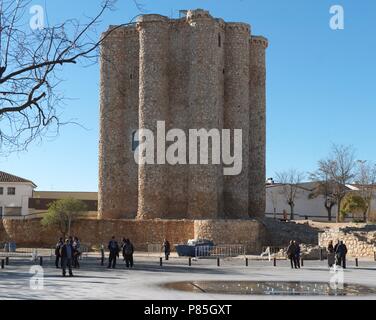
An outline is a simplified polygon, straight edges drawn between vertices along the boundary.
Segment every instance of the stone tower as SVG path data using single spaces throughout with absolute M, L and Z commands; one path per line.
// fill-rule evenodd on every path
M 117 28 L 113 26 L 104 35 L 101 51 L 100 145 L 99 150 L 99 218 L 155 219 L 235 219 L 263 216 L 265 208 L 265 53 L 268 43 L 265 38 L 251 35 L 250 25 L 243 23 L 225 22 L 221 19 L 213 18 L 206 10 L 189 10 L 184 18 L 172 19 L 154 14 L 141 16 L 135 25 Z M 243 165 L 242 172 L 236 176 L 224 176 L 222 165 L 147 165 L 137 165 L 134 160 L 134 135 L 138 128 L 146 128 L 156 132 L 157 121 L 165 121 L 167 130 L 174 128 L 182 129 L 188 135 L 188 129 L 243 129 Z

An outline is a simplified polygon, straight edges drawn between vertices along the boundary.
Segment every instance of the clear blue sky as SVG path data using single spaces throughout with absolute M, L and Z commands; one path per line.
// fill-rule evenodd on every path
M 140 0 L 148 13 L 156 13 L 176 17 L 179 9 L 202 8 L 209 10 L 214 16 L 223 18 L 228 21 L 240 21 L 250 23 L 254 34 L 265 35 L 270 40 L 267 56 L 267 176 L 274 176 L 276 171 L 294 168 L 305 172 L 314 170 L 319 159 L 326 156 L 330 149 L 331 143 L 350 144 L 356 148 L 359 159 L 376 160 L 376 35 L 376 0 L 290 0 L 286 1 L 274 0 L 203 0 L 199 1 L 171 0 Z M 31 145 L 28 151 L 0 159 L 0 169 L 33 180 L 40 190 L 67 190 L 96 191 L 98 176 L 98 150 L 99 70 L 98 66 L 83 69 L 79 66 L 71 66 L 62 74 L 65 81 L 60 87 L 72 100 L 67 101 L 63 115 L 65 119 L 75 119 L 89 130 L 73 126 L 63 127 L 55 140 L 45 140 L 41 143 Z M 97 10 L 97 0 L 68 0 L 62 1 L 40 0 L 32 3 L 47 6 L 50 22 L 93 15 Z M 126 22 L 138 12 L 132 0 L 118 0 L 117 10 L 106 14 L 100 31 L 106 29 L 108 25 Z M 336 4 L 344 5 L 345 13 L 345 30 L 334 31 L 329 28 L 329 8 Z

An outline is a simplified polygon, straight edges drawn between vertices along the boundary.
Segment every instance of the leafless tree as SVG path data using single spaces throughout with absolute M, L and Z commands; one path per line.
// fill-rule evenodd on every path
M 355 181 L 358 186 L 359 190 L 358 194 L 361 196 L 367 205 L 367 211 L 364 212 L 364 221 L 368 221 L 372 210 L 372 200 L 375 196 L 376 184 L 376 164 L 369 161 L 358 160 L 356 170 L 356 179 Z
M 313 191 L 307 196 L 311 199 L 316 198 L 322 196 L 324 199 L 324 205 L 327 211 L 328 215 L 328 220 L 332 222 L 332 211 L 333 207 L 337 204 L 337 201 L 335 195 L 336 186 L 335 182 L 329 179 L 327 174 L 318 170 L 318 171 L 310 174 L 310 179 L 315 183 L 315 187 Z
M 29 13 L 31 5 L 31 0 L 0 0 L 0 154 L 4 154 L 25 149 L 31 142 L 48 134 L 56 135 L 61 125 L 63 124 L 60 108 L 66 97 L 57 89 L 62 80 L 59 76 L 66 65 L 80 63 L 88 64 L 95 63 L 98 57 L 100 44 L 110 33 L 100 39 L 96 30 L 105 12 L 114 9 L 115 0 L 104 0 L 98 9 L 98 14 L 85 22 L 75 19 L 71 19 L 54 26 L 45 25 L 40 28 L 32 28 L 25 20 Z
M 318 163 L 318 168 L 316 172 L 317 176 L 325 176 L 330 183 L 332 188 L 331 192 L 336 201 L 337 205 L 337 216 L 336 221 L 339 222 L 340 218 L 341 203 L 346 194 L 348 190 L 346 185 L 352 182 L 355 177 L 355 153 L 354 149 L 350 146 L 337 145 L 333 145 L 331 153 L 328 158 L 320 160 Z
M 302 181 L 304 177 L 304 173 L 298 171 L 294 169 L 287 170 L 289 171 L 280 172 L 276 174 L 278 182 L 282 185 L 282 189 L 281 193 L 284 197 L 287 203 L 290 207 L 290 219 L 294 221 L 294 213 L 295 201 L 299 192 L 299 185 Z

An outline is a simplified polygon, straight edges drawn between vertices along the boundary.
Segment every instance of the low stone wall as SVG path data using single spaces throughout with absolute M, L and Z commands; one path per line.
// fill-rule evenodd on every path
M 294 221 L 290 221 L 284 222 L 276 219 L 270 218 L 264 218 L 263 222 L 267 230 L 268 238 L 268 246 L 283 247 L 287 247 L 291 240 L 295 240 L 302 244 L 310 245 L 314 246 L 318 244 L 318 240 L 319 234 L 324 231 L 318 229 L 311 226 L 307 223 L 297 223 Z
M 333 229 L 319 235 L 319 246 L 327 248 L 329 241 L 333 241 L 333 245 L 338 241 L 336 240 L 344 241 L 347 247 L 348 251 L 348 255 L 354 257 L 374 257 L 374 254 L 376 246 L 376 231 L 361 232 L 363 231 L 353 231 L 337 230 Z
M 241 244 L 245 245 L 248 253 L 260 253 L 261 247 L 264 243 L 265 233 L 264 227 L 258 222 L 254 220 L 162 220 L 158 219 L 152 220 L 111 220 L 81 219 L 74 222 L 72 226 L 72 235 L 77 235 L 80 239 L 82 243 L 91 247 L 97 247 L 101 244 L 107 244 L 113 234 L 119 240 L 124 237 L 130 238 L 137 250 L 147 250 L 148 243 L 155 244 L 161 244 L 165 236 L 169 240 L 171 244 L 186 243 L 187 239 L 202 238 L 213 240 L 215 244 Z M 49 229 L 42 227 L 40 218 L 23 220 L 9 219 L 0 220 L 0 242 L 12 240 L 16 242 L 18 247 L 22 246 L 35 247 L 53 247 L 60 235 L 58 231 Z
M 119 240 L 125 237 L 131 239 L 137 250 L 147 250 L 147 243 L 159 244 L 163 242 L 164 237 L 168 238 L 171 243 L 179 243 L 184 242 L 194 237 L 194 223 L 190 220 L 147 220 L 143 221 L 137 220 L 110 220 L 80 219 L 73 223 L 72 228 L 72 235 L 77 235 L 80 239 L 82 243 L 91 247 L 97 247 L 101 244 L 107 244 L 113 234 Z M 0 228 L 0 243 L 10 239 L 16 242 L 18 246 L 27 246 L 50 247 L 55 245 L 57 239 L 60 235 L 58 231 L 45 228 L 40 223 L 41 219 L 32 219 L 22 220 L 4 219 Z
M 263 246 L 265 245 L 266 235 L 266 229 L 259 221 L 255 220 L 196 220 L 194 223 L 194 233 L 196 238 L 210 239 L 216 244 L 240 244 L 245 246 L 247 254 L 260 254 Z

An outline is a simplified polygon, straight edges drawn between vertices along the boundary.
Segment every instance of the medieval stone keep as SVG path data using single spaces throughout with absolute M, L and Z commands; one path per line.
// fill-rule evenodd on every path
M 184 18 L 172 19 L 154 14 L 141 16 L 134 25 L 119 27 L 112 26 L 104 35 L 101 51 L 100 149 L 99 154 L 99 217 L 105 219 L 218 219 L 240 219 L 264 216 L 265 203 L 265 53 L 268 43 L 265 38 L 251 35 L 249 24 L 228 22 L 212 17 L 206 10 L 188 10 Z M 188 134 L 188 129 L 242 129 L 242 150 L 243 166 L 239 176 L 224 176 L 222 165 L 147 165 L 137 165 L 134 159 L 134 134 L 140 128 L 147 128 L 156 133 L 157 121 L 165 121 L 166 129 L 179 128 Z

